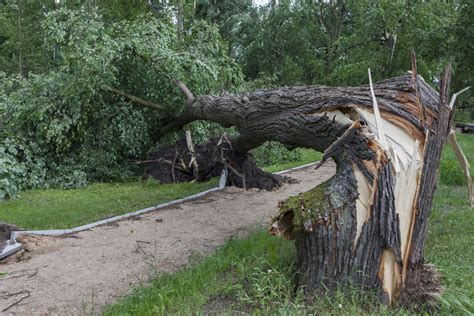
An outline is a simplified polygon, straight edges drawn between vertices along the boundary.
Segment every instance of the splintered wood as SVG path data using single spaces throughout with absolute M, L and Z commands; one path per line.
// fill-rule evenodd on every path
M 417 271 L 435 271 L 425 268 L 418 252 L 424 244 L 426 224 L 434 191 L 434 183 L 442 148 L 450 125 L 449 117 L 453 107 L 453 101 L 449 106 L 441 96 L 436 101 L 436 96 L 420 75 L 413 79 L 410 93 L 400 93 L 389 98 L 382 94 L 379 106 L 369 70 L 369 91 L 373 107 L 362 106 L 356 102 L 348 103 L 343 107 L 310 113 L 312 117 L 327 117 L 333 122 L 347 127 L 325 149 L 317 169 L 330 158 L 335 158 L 340 167 L 348 160 L 356 185 L 355 212 L 351 211 L 355 223 L 351 225 L 343 222 L 342 210 L 353 202 L 348 198 L 344 198 L 344 202 L 337 201 L 338 193 L 332 190 L 342 188 L 333 178 L 328 184 L 322 197 L 323 202 L 317 207 L 308 201 L 313 197 L 309 192 L 296 197 L 301 203 L 290 200 L 280 203 L 280 214 L 276 216 L 272 224 L 271 233 L 287 238 L 296 238 L 301 269 L 308 274 L 317 274 L 299 281 L 302 285 L 315 279 L 325 284 L 329 289 L 332 284 L 323 277 L 329 269 L 328 264 L 337 264 L 339 255 L 368 273 L 368 266 L 377 267 L 377 276 L 390 304 L 405 292 L 417 292 L 412 289 L 405 290 L 407 278 L 416 278 Z M 474 196 L 468 163 L 457 143 L 454 132 L 450 132 L 448 139 L 464 172 L 468 185 L 469 200 L 474 206 Z M 355 145 L 364 145 L 361 141 L 355 141 L 357 135 L 362 136 L 373 155 L 370 159 L 357 159 Z M 352 255 L 337 253 L 342 250 L 339 239 L 345 230 L 352 236 Z M 388 103 L 394 99 L 403 102 L 401 108 L 412 116 L 401 115 Z M 377 263 L 369 263 L 367 258 L 359 250 L 379 254 Z M 328 274 L 336 280 L 341 267 Z M 382 238 L 381 243 L 374 242 L 369 238 Z M 322 261 L 314 256 L 327 257 Z M 298 234 L 298 224 L 303 235 Z M 376 251 L 372 246 L 382 247 Z M 336 238 L 334 242 L 325 238 Z M 432 106 L 438 100 L 438 107 Z M 336 261 L 330 260 L 330 253 Z

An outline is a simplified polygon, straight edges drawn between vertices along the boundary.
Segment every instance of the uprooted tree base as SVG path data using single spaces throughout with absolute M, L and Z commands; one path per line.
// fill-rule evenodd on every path
M 177 141 L 175 145 L 163 146 L 158 147 L 152 150 L 149 154 L 146 161 L 145 176 L 150 176 L 156 179 L 162 183 L 168 183 L 196 181 L 206 181 L 214 177 L 220 176 L 223 169 L 226 167 L 229 173 L 227 180 L 227 185 L 233 185 L 242 188 L 255 188 L 267 190 L 272 190 L 279 187 L 283 182 L 289 180 L 284 177 L 265 172 L 257 166 L 251 154 L 246 153 L 242 154 L 233 149 L 231 142 L 224 136 L 220 138 L 215 138 L 204 144 L 191 145 L 185 138 Z

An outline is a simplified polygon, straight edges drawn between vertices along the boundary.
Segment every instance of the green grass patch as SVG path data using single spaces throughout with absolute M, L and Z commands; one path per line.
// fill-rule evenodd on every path
M 61 229 L 70 228 L 100 220 L 106 218 L 127 213 L 191 195 L 216 186 L 217 178 L 208 182 L 198 183 L 160 184 L 153 180 L 142 182 L 137 182 L 114 184 L 98 183 L 92 184 L 85 188 L 69 190 L 59 189 L 31 190 L 22 192 L 19 199 L 13 199 L 0 203 L 0 221 L 16 225 L 25 229 Z
M 180 315 L 203 314 L 234 314 L 238 312 L 264 314 L 293 314 L 313 312 L 359 314 L 367 310 L 383 314 L 388 312 L 385 307 L 377 303 L 376 297 L 363 296 L 354 290 L 347 296 L 341 292 L 334 296 L 319 297 L 312 306 L 305 305 L 301 295 L 294 294 L 293 279 L 294 274 L 293 261 L 296 253 L 292 242 L 269 236 L 265 230 L 259 230 L 244 239 L 231 240 L 213 255 L 202 259 L 173 275 L 164 275 L 156 279 L 148 287 L 140 287 L 120 302 L 105 311 L 104 315 L 164 315 L 175 314 Z
M 322 155 L 321 153 L 311 149 L 300 149 L 302 153 L 302 155 L 300 159 L 296 161 L 287 162 L 285 163 L 266 166 L 263 169 L 268 172 L 276 172 L 289 169 L 292 168 L 310 163 L 315 162 L 320 160 Z
M 426 248 L 426 258 L 428 262 L 433 263 L 438 270 L 442 278 L 443 283 L 446 287 L 446 291 L 442 299 L 447 307 L 452 305 L 454 310 L 458 311 L 463 314 L 474 313 L 474 232 L 473 228 L 474 224 L 474 210 L 470 207 L 465 186 L 455 186 L 439 185 L 436 194 L 428 228 L 428 234 Z

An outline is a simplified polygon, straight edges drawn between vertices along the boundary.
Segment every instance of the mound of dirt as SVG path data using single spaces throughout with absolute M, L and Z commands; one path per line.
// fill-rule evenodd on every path
M 283 177 L 271 174 L 264 171 L 257 166 L 254 159 L 251 154 L 242 154 L 233 150 L 231 142 L 224 137 L 219 138 L 215 138 L 205 144 L 200 144 L 189 146 L 189 142 L 184 138 L 178 141 L 173 145 L 157 147 L 150 152 L 146 161 L 145 177 L 151 176 L 163 183 L 198 181 L 206 181 L 214 177 L 220 176 L 223 168 L 227 167 L 229 173 L 227 185 L 231 185 L 246 189 L 253 188 L 264 189 L 269 191 L 281 186 L 284 179 Z

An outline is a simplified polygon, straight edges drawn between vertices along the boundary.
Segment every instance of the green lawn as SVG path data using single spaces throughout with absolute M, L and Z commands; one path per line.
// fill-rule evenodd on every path
M 217 179 L 208 182 L 200 183 L 185 183 L 161 185 L 155 181 L 138 182 L 114 184 L 99 183 L 90 185 L 85 188 L 70 190 L 59 189 L 33 190 L 21 192 L 21 197 L 0 203 L 0 221 L 17 225 L 26 229 L 57 229 L 70 228 L 113 216 L 127 213 L 194 194 L 217 185 Z
M 119 302 L 105 311 L 105 315 L 199 314 L 203 313 L 234 314 L 241 312 L 248 314 L 273 314 L 296 315 L 300 314 L 329 315 L 337 314 L 352 315 L 368 314 L 387 315 L 405 315 L 410 313 L 403 310 L 387 310 L 385 306 L 380 305 L 374 296 L 349 289 L 331 296 L 318 296 L 312 304 L 305 303 L 300 294 L 294 294 L 293 280 L 295 251 L 292 242 L 269 236 L 265 229 L 260 229 L 244 239 L 231 240 L 223 247 L 207 258 L 195 258 L 194 263 L 185 269 L 174 274 L 159 276 L 147 286 L 139 287 Z M 426 253 L 426 260 L 435 265 L 440 273 L 446 288 L 441 301 L 440 314 L 466 315 L 474 313 L 474 212 L 469 205 L 465 187 L 452 185 L 440 184 L 436 193 L 429 226 Z M 460 135 L 459 140 L 470 162 L 474 162 L 474 136 Z M 444 165 L 454 165 L 453 155 L 448 151 L 445 151 L 441 173 L 446 172 Z
M 85 188 L 69 190 L 59 189 L 31 190 L 21 192 L 20 198 L 14 199 L 0 203 L 0 221 L 16 225 L 25 229 L 59 229 L 70 228 L 89 223 L 113 216 L 127 213 L 148 207 L 188 196 L 200 192 L 217 185 L 217 178 L 207 182 L 201 183 L 159 184 L 154 181 L 110 184 L 102 183 L 91 184 Z M 268 172 L 274 172 L 315 161 L 319 159 L 319 153 L 305 148 L 301 160 L 265 168 Z
M 268 172 L 277 172 L 283 170 L 285 170 L 302 165 L 318 161 L 321 159 L 322 154 L 314 150 L 308 149 L 301 149 L 302 154 L 301 158 L 297 161 L 288 162 L 264 167 L 264 170 Z

